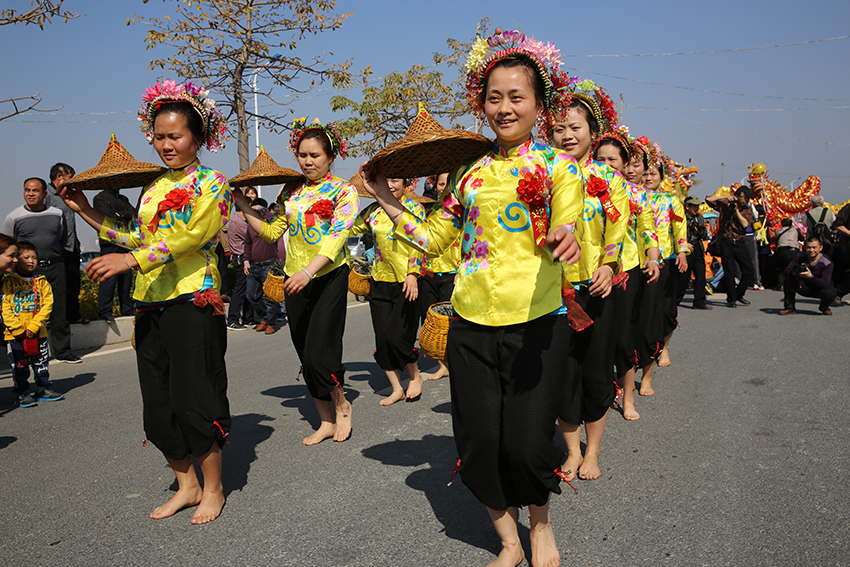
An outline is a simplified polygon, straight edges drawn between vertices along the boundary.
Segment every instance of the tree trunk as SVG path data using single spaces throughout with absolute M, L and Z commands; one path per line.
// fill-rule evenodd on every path
M 237 118 L 238 132 L 238 152 L 240 172 L 246 171 L 250 167 L 249 144 L 249 133 L 245 109 L 245 100 L 243 88 L 243 78 L 245 69 L 248 62 L 248 45 L 251 41 L 252 19 L 251 8 L 254 0 L 247 0 L 242 8 L 246 19 L 245 26 L 247 33 L 240 52 L 239 60 L 234 71 L 234 106 Z

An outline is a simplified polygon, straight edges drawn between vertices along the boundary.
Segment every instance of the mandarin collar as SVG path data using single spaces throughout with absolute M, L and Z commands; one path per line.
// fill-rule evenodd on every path
M 333 176 L 329 170 L 326 175 L 318 180 L 312 181 L 308 179 L 306 185 L 311 187 L 323 184 L 332 180 Z
M 182 175 L 188 174 L 195 170 L 197 170 L 200 166 L 199 160 L 195 159 L 191 163 L 179 168 L 170 168 L 169 171 L 171 173 Z
M 504 159 L 509 160 L 527 154 L 535 143 L 534 137 L 532 137 L 524 143 L 509 149 L 506 149 L 497 143 L 494 143 L 493 153 L 497 159 Z

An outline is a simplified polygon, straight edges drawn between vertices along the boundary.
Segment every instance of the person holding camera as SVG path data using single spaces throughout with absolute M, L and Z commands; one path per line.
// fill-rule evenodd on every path
M 713 308 L 706 304 L 706 273 L 704 241 L 709 239 L 704 217 L 699 213 L 700 199 L 694 196 L 689 196 L 683 201 L 686 213 L 688 246 L 692 252 L 687 256 L 688 266 L 686 270 L 678 275 L 676 303 L 680 304 L 686 293 L 692 274 L 694 279 L 693 290 L 693 308 L 700 310 L 709 310 Z
M 752 284 L 755 271 L 752 257 L 745 240 L 747 227 L 752 226 L 755 219 L 750 205 L 751 191 L 748 186 L 741 186 L 735 191 L 734 196 L 711 196 L 706 198 L 706 203 L 720 214 L 719 225 L 721 256 L 725 274 L 723 280 L 727 295 L 726 307 L 736 307 L 736 302 L 746 306 L 751 302 L 743 297 L 747 289 Z M 741 278 L 736 287 L 734 279 L 733 263 L 737 264 L 740 270 Z
M 820 300 L 819 310 L 825 315 L 833 315 L 829 306 L 836 297 L 836 290 L 831 281 L 834 265 L 826 255 L 822 254 L 823 244 L 817 235 L 810 235 L 806 240 L 803 253 L 798 255 L 788 266 L 785 271 L 784 298 L 784 309 L 778 313 L 784 315 L 796 314 L 795 301 L 796 294 L 806 297 L 816 298 Z

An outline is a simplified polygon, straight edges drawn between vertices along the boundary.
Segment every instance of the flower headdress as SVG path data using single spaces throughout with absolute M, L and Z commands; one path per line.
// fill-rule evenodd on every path
M 592 150 L 594 154 L 603 140 L 610 139 L 615 140 L 621 144 L 625 150 L 629 161 L 636 151 L 629 137 L 629 132 L 628 127 L 624 125 L 620 125 L 615 129 L 600 135 L 594 142 Z
M 645 135 L 638 138 L 629 138 L 632 144 L 632 146 L 636 154 L 640 154 L 646 164 L 653 164 L 656 158 L 655 149 L 650 140 Z
M 149 143 L 153 143 L 153 130 L 155 117 L 162 105 L 175 102 L 187 102 L 195 109 L 202 118 L 203 124 L 204 143 L 209 151 L 215 152 L 224 147 L 227 130 L 226 120 L 213 99 L 209 97 L 209 91 L 205 90 L 191 82 L 177 84 L 172 80 L 165 80 L 147 88 L 145 94 L 142 98 L 143 102 L 138 112 L 138 119 Z
M 554 79 L 559 72 L 563 57 L 553 44 L 535 40 L 516 30 L 506 31 L 496 28 L 494 35 L 486 39 L 477 38 L 473 44 L 465 64 L 467 71 L 467 86 L 468 104 L 473 113 L 480 117 L 484 115 L 483 90 L 487 74 L 495 63 L 504 59 L 519 59 L 530 63 L 541 79 L 544 87 L 544 105 L 547 110 L 551 108 L 556 88 Z
M 583 104 L 589 111 L 598 125 L 600 135 L 618 129 L 618 116 L 612 100 L 605 90 L 593 81 L 588 79 L 582 80 L 577 77 L 568 77 L 563 73 L 557 80 L 558 83 L 549 119 L 546 123 L 540 125 L 539 132 L 540 137 L 547 139 L 551 138 L 551 131 L 556 120 L 565 120 L 569 106 L 577 102 Z
M 304 133 L 312 129 L 317 129 L 323 131 L 330 142 L 333 157 L 339 156 L 345 159 L 348 155 L 348 143 L 342 136 L 337 124 L 332 121 L 322 125 L 317 117 L 308 127 L 306 122 L 306 118 L 302 117 L 293 121 L 291 128 L 290 141 L 290 147 L 296 156 L 299 142 Z

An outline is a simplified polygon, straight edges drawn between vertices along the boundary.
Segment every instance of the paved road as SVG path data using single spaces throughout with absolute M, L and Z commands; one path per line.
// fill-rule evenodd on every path
M 151 509 L 168 499 L 175 488 L 170 470 L 155 447 L 145 448 L 133 352 L 125 346 L 87 354 L 82 365 L 52 364 L 51 372 L 66 400 L 26 409 L 12 408 L 9 375 L 0 380 L 0 565 L 64 566 L 163 565 L 478 566 L 490 562 L 499 546 L 485 512 L 460 482 L 446 487 L 456 456 L 451 434 L 448 380 L 427 384 L 422 401 L 383 408 L 377 403 L 389 388 L 371 359 L 372 339 L 367 306 L 349 307 L 345 351 L 355 424 L 352 440 L 306 448 L 299 443 L 318 421 L 304 384 L 295 380 L 298 365 L 286 330 L 271 336 L 231 331 L 228 356 L 233 430 L 225 455 L 226 506 L 220 519 L 206 526 L 190 526 L 191 511 L 158 522 L 146 518 Z M 569 490 L 553 498 L 552 516 L 565 565 L 850 565 L 850 480 L 847 355 L 850 307 L 837 308 L 832 318 L 815 315 L 815 305 L 802 300 L 798 316 L 779 317 L 781 294 L 766 291 L 748 293 L 754 304 L 730 310 L 716 302 L 713 312 L 680 311 L 681 328 L 673 338 L 673 366 L 656 372 L 656 397 L 638 399 L 639 422 L 627 422 L 613 412 L 603 444 L 602 479 L 576 482 L 578 495 Z

